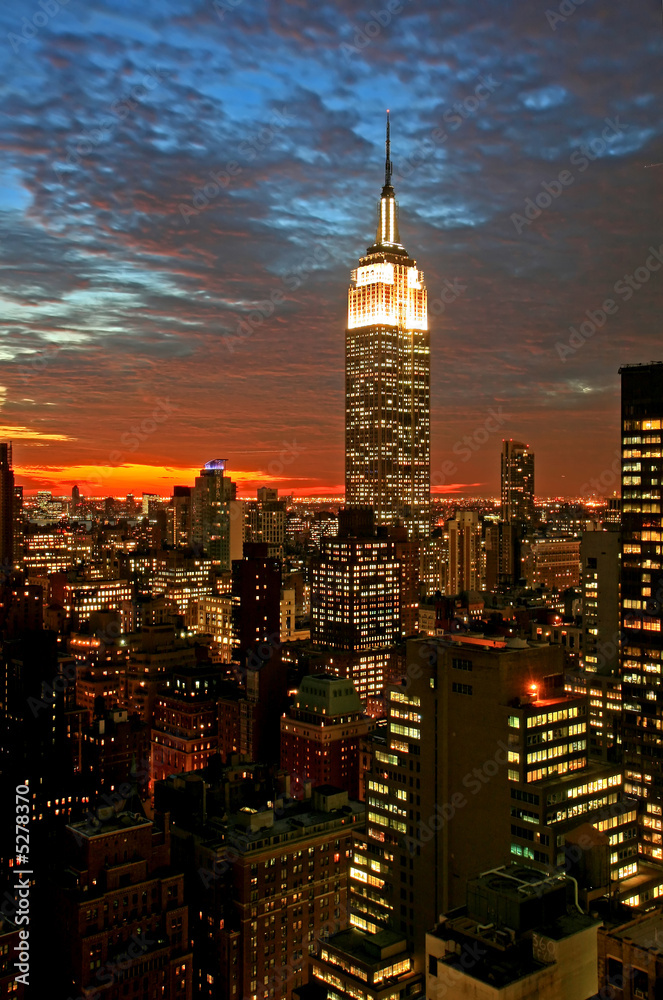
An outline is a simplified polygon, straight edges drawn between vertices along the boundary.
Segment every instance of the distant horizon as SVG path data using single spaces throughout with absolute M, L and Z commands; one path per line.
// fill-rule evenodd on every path
M 600 497 L 575 495 L 534 495 L 535 505 L 556 502 L 572 502 L 583 503 L 588 506 L 598 506 L 606 504 L 613 496 Z M 102 501 L 109 498 L 115 500 L 126 500 L 127 496 L 131 496 L 137 501 L 144 495 L 155 495 L 161 500 L 172 499 L 172 493 L 161 493 L 157 490 L 142 490 L 120 494 L 90 494 L 80 493 L 81 500 Z M 289 491 L 278 490 L 280 500 L 289 497 L 298 502 L 309 501 L 336 503 L 345 503 L 344 493 L 305 493 L 299 494 Z M 448 499 L 487 501 L 497 504 L 501 502 L 499 494 L 490 494 L 447 492 L 431 492 L 431 501 Z M 71 500 L 71 493 L 56 493 L 48 489 L 23 492 L 24 499 L 36 499 L 40 492 L 50 492 L 53 500 Z M 256 500 L 256 490 L 250 493 L 238 493 L 236 500 Z

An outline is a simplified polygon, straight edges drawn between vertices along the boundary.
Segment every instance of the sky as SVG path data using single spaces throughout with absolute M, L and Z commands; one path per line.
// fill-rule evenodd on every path
M 663 164 L 663 134 L 661 5 L 533 0 L 377 0 L 372 4 L 302 0 L 68 0 L 5 0 L 0 10 L 0 406 L 0 439 L 13 441 L 16 479 L 28 493 L 40 489 L 98 495 L 149 492 L 168 494 L 212 458 L 225 458 L 243 496 L 265 483 L 301 495 L 342 492 L 344 456 L 344 332 L 350 271 L 374 239 L 377 201 L 384 178 L 384 110 L 390 109 L 394 174 L 402 241 L 424 272 L 429 295 L 432 383 L 432 479 L 436 492 L 487 495 L 498 491 L 501 440 L 526 441 L 536 454 L 536 492 L 542 496 L 610 493 L 617 482 L 620 365 L 663 360 L 660 316 L 663 299 Z

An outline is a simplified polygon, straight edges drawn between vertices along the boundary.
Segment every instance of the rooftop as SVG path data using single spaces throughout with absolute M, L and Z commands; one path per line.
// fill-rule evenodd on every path
M 360 699 L 351 681 L 328 674 L 322 673 L 304 677 L 294 698 L 293 705 L 294 710 L 308 712 L 316 715 L 335 716 L 348 715 L 363 712 L 363 707 Z
M 407 945 L 403 935 L 389 929 L 385 929 L 375 934 L 367 934 L 352 927 L 338 932 L 330 937 L 326 943 L 329 947 L 352 957 L 366 966 L 378 967 L 383 964 L 386 959 L 407 950 Z
M 88 839 L 130 829 L 153 826 L 152 821 L 137 813 L 125 811 L 117 813 L 110 807 L 106 807 L 97 810 L 97 814 L 94 818 L 90 818 L 67 825 L 78 836 Z
M 352 827 L 364 814 L 364 805 L 345 799 L 346 803 L 334 808 L 336 795 L 343 795 L 336 789 L 327 789 L 329 800 L 327 809 L 317 796 L 312 800 L 276 800 L 273 807 L 258 809 L 244 808 L 228 817 L 227 830 L 228 840 L 241 854 L 294 840 L 307 838 L 316 833 L 342 826 Z
M 642 915 L 630 922 L 614 929 L 608 933 L 610 937 L 629 941 L 641 948 L 663 954 L 663 910 L 659 909 L 651 913 Z

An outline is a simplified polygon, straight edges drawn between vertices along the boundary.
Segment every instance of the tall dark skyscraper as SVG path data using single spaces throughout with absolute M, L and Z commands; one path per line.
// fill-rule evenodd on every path
M 378 524 L 389 524 L 402 517 L 411 536 L 429 535 L 430 473 L 430 341 L 427 319 L 427 301 L 424 276 L 401 243 L 390 156 L 389 119 L 387 115 L 385 180 L 379 204 L 376 239 L 352 274 L 349 295 L 346 340 L 346 504 L 373 506 Z
M 502 518 L 505 522 L 531 526 L 534 519 L 534 455 L 526 444 L 511 440 L 503 440 L 501 463 L 501 490 Z
M 643 805 L 641 817 L 641 847 L 644 857 L 663 861 L 661 814 L 663 805 L 663 690 L 661 683 L 663 652 L 663 535 L 661 515 L 661 497 L 663 477 L 662 439 L 663 417 L 663 363 L 623 367 L 620 371 L 622 378 L 622 544 L 621 617 L 622 734 L 624 757 L 624 790 L 639 797 Z
M 12 467 L 12 444 L 3 442 L 0 446 L 0 571 L 5 574 L 11 571 L 14 561 L 14 475 Z

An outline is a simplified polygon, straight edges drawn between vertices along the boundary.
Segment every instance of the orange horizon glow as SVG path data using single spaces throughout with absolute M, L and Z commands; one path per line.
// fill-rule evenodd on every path
M 174 486 L 187 485 L 193 486 L 195 479 L 200 473 L 200 467 L 169 466 L 165 467 L 127 463 L 119 466 L 104 465 L 100 466 L 82 464 L 61 468 L 33 466 L 14 466 L 15 483 L 23 486 L 26 497 L 41 490 L 49 490 L 58 495 L 66 495 L 76 485 L 83 497 L 102 499 L 107 496 L 125 496 L 129 493 L 139 497 L 143 492 L 170 497 Z M 310 480 L 305 480 L 306 485 L 295 487 L 293 478 L 282 477 L 255 470 L 228 469 L 227 474 L 237 485 L 237 493 L 240 498 L 255 497 L 255 491 L 262 486 L 276 487 L 282 492 L 312 497 L 318 494 L 326 497 L 343 495 L 345 489 L 339 484 L 314 485 Z

